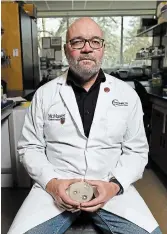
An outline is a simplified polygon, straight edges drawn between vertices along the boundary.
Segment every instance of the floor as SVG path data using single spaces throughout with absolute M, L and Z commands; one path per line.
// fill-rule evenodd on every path
M 161 228 L 163 234 L 167 234 L 167 182 L 166 178 L 162 175 L 154 167 L 154 171 L 151 169 L 146 169 L 144 175 L 143 179 L 137 182 L 135 186 L 141 195 L 142 196 L 158 222 Z M 3 188 L 1 191 L 1 234 L 6 234 L 11 224 L 14 217 L 22 203 L 28 193 L 28 189 L 9 189 Z
M 156 171 L 156 173 L 152 170 L 145 170 L 144 177 L 143 179 L 138 181 L 135 186 L 145 201 L 155 218 L 159 224 L 162 232 L 163 234 L 167 234 L 167 178 L 160 174 L 159 175 L 159 171 Z

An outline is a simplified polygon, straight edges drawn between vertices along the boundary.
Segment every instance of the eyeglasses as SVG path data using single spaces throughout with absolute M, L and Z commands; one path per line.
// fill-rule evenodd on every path
M 83 49 L 86 43 L 87 42 L 88 42 L 90 47 L 93 49 L 98 49 L 102 48 L 104 43 L 104 39 L 98 38 L 99 37 L 95 37 L 90 39 L 78 38 L 72 39 L 67 42 L 67 43 L 69 42 L 73 50 L 74 49 Z

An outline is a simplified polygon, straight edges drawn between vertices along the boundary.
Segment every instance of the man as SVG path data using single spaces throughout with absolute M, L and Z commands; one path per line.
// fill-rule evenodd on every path
M 161 233 L 158 225 L 143 200 L 132 185 L 136 181 L 142 177 L 143 171 L 147 163 L 148 147 L 143 126 L 143 115 L 140 101 L 134 90 L 124 82 L 106 74 L 100 69 L 105 47 L 103 32 L 91 18 L 82 18 L 77 20 L 69 27 L 64 48 L 70 69 L 62 76 L 46 84 L 37 90 L 25 119 L 21 139 L 19 143 L 19 152 L 21 160 L 32 179 L 36 182 L 13 222 L 9 234 L 40 234 L 44 233 L 51 234 L 55 233 L 60 234 L 64 233 L 81 212 L 85 211 L 95 223 L 104 233 L 143 234 L 149 233 L 156 234 Z M 98 195 L 90 201 L 81 203 L 72 200 L 66 192 L 70 185 L 81 180 L 85 180 L 97 189 Z

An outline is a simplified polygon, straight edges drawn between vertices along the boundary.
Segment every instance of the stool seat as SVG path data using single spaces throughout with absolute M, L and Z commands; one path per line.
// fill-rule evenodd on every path
M 102 231 L 94 225 L 90 217 L 87 217 L 89 216 L 82 213 L 81 214 L 69 228 L 65 233 L 66 234 L 102 234 Z

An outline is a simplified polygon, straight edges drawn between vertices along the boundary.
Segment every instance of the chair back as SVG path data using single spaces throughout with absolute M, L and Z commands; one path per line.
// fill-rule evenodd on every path
M 140 98 L 142 104 L 143 110 L 144 112 L 145 110 L 145 109 L 150 107 L 149 96 L 149 94 L 148 94 L 146 89 L 145 88 L 138 80 L 134 80 L 134 83 L 135 89 L 137 93 Z

